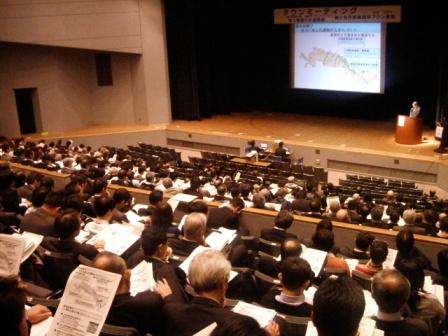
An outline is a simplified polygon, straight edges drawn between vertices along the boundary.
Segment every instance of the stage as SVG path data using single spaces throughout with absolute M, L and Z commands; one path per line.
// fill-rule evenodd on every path
M 169 125 L 162 124 L 158 125 L 94 125 L 62 132 L 53 132 L 31 135 L 30 139 L 87 138 L 92 136 L 105 135 L 114 135 L 121 138 L 125 134 L 168 130 L 169 131 L 180 131 L 199 134 L 222 136 L 246 140 L 254 139 L 258 142 L 268 142 L 281 138 L 287 145 L 307 146 L 317 148 L 340 149 L 351 152 L 388 155 L 400 158 L 410 158 L 424 160 L 434 160 L 438 161 L 448 156 L 434 153 L 434 149 L 438 147 L 439 142 L 434 139 L 434 129 L 424 129 L 423 143 L 415 145 L 400 145 L 395 142 L 395 122 L 370 121 L 317 116 L 262 112 L 248 112 L 246 113 L 233 113 L 229 115 L 220 115 L 198 121 L 175 120 Z

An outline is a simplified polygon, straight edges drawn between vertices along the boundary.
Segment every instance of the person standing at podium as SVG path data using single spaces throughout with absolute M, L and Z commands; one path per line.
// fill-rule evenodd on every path
M 419 116 L 421 109 L 417 101 L 414 101 L 410 110 L 410 115 L 408 115 L 412 118 L 417 118 Z
M 446 152 L 446 149 L 445 149 L 448 145 L 448 123 L 445 117 L 442 117 L 441 121 L 440 123 L 443 128 L 441 137 L 440 144 L 438 148 L 433 151 L 441 154 Z

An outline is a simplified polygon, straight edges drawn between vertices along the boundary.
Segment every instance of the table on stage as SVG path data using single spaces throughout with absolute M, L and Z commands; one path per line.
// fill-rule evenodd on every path
M 248 164 L 251 165 L 262 167 L 267 167 L 271 165 L 271 162 L 255 161 L 250 159 L 238 157 L 236 157 L 230 160 L 231 162 Z

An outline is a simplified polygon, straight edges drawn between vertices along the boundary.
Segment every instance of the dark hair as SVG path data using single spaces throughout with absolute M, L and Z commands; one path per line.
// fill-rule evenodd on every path
M 313 322 L 317 329 L 320 336 L 344 335 L 349 336 L 355 335 L 359 327 L 359 324 L 364 312 L 365 304 L 365 300 L 363 292 L 360 286 L 354 281 L 347 277 L 339 277 L 335 279 L 331 278 L 326 279 L 319 287 L 314 297 L 313 304 Z
M 162 228 L 166 231 L 172 224 L 173 220 L 173 211 L 170 205 L 166 202 L 162 202 L 156 206 L 153 210 L 151 217 L 151 225 L 153 225 L 158 226 Z
M 163 191 L 159 190 L 155 189 L 157 190 L 153 190 L 149 196 L 149 202 L 151 205 L 155 205 L 162 201 L 163 201 L 163 195 L 164 197 Z
M 163 228 L 153 225 L 152 225 L 142 231 L 141 238 L 141 246 L 145 256 L 152 256 L 156 252 L 159 245 L 167 243 L 167 236 L 165 231 Z
M 55 183 L 54 179 L 48 176 L 44 176 L 41 180 L 41 184 L 39 185 L 46 187 L 51 190 L 54 188 Z
M 51 208 L 55 208 L 63 206 L 64 202 L 63 192 L 49 192 L 46 196 L 44 202 L 45 205 Z
M 69 210 L 60 214 L 55 218 L 54 225 L 54 229 L 57 236 L 61 239 L 67 239 L 72 237 L 74 233 L 76 233 L 81 229 L 79 214 L 75 211 Z
M 36 172 L 30 172 L 27 176 L 26 180 L 27 184 L 31 184 L 35 182 L 36 181 L 40 181 L 42 180 L 44 176 L 40 173 Z
M 424 281 L 425 276 L 424 271 L 420 264 L 416 261 L 411 259 L 405 259 L 400 262 L 397 266 L 398 271 L 400 271 L 408 280 L 410 284 L 411 289 L 410 296 L 408 300 L 409 306 L 413 312 L 417 312 L 418 308 L 417 307 L 420 301 L 419 290 L 423 289 Z
M 230 189 L 230 193 L 232 198 L 238 198 L 240 196 L 241 192 L 241 190 L 239 186 L 235 186 Z
M 132 196 L 128 190 L 124 188 L 120 188 L 116 190 L 113 195 L 113 199 L 116 205 L 117 204 L 123 202 L 121 201 L 129 202 L 129 204 L 132 199 Z
M 188 204 L 188 213 L 198 212 L 207 215 L 208 213 L 208 205 L 205 201 L 198 199 L 197 199 Z
M 244 183 L 242 184 L 241 184 L 240 188 L 241 194 L 241 196 L 245 198 L 246 197 L 248 197 L 251 191 L 251 186 L 249 184 L 245 183 Z
M 319 221 L 316 227 L 316 231 L 323 229 L 326 229 L 331 231 L 333 230 L 333 226 L 332 222 L 330 218 L 326 217 Z
M 386 260 L 388 253 L 388 245 L 386 242 L 378 240 L 374 240 L 370 246 L 370 257 L 372 261 L 375 265 L 380 265 Z
M 400 214 L 398 209 L 397 209 L 394 208 L 389 211 L 389 218 L 391 223 L 398 223 L 398 222 L 400 218 Z
M 439 222 L 440 227 L 439 225 L 441 231 L 446 232 L 448 232 L 448 216 L 446 216 L 442 218 Z
M 72 194 L 67 197 L 65 201 L 64 209 L 71 209 L 76 211 L 79 213 L 81 213 L 83 209 L 84 202 L 81 195 Z
M 332 250 L 334 246 L 334 233 L 331 231 L 326 229 L 322 229 L 315 232 L 312 237 L 312 240 L 314 244 L 314 248 L 324 251 L 328 252 Z
M 294 218 L 292 214 L 289 211 L 285 210 L 281 210 L 277 215 L 274 222 L 276 227 L 281 228 L 286 230 L 287 229 L 291 226 L 294 220 Z
M 235 197 L 230 200 L 230 205 L 238 209 L 244 209 L 245 205 L 244 201 L 240 198 L 239 197 Z
M 107 186 L 107 182 L 105 179 L 101 178 L 96 178 L 91 186 L 92 194 L 98 194 L 102 192 Z
M 305 260 L 299 257 L 289 257 L 282 261 L 281 267 L 282 277 L 282 282 L 285 288 L 289 290 L 296 290 L 303 286 L 307 280 L 311 281 L 314 277 L 314 273 L 311 269 L 309 263 Z
M 32 193 L 31 200 L 34 207 L 40 207 L 43 205 L 47 195 L 51 192 L 50 191 L 48 188 L 44 187 L 39 187 L 35 189 L 34 189 Z
M 26 297 L 24 290 L 18 287 L 19 281 L 18 276 L 8 276 L 6 277 L 0 277 L 0 315 L 2 318 L 2 335 L 9 336 L 15 336 L 20 335 L 19 327 L 24 317 Z
M 110 211 L 115 208 L 115 203 L 112 198 L 105 196 L 100 196 L 95 199 L 94 204 L 94 208 L 96 215 L 97 216 L 102 217 L 108 213 Z
M 230 335 L 235 336 L 269 336 L 266 330 L 261 328 L 257 321 L 251 317 L 247 316 L 239 315 L 238 316 L 234 316 L 230 319 L 221 319 L 216 328 L 212 332 L 209 336 L 226 336 Z
M 296 238 L 292 238 L 292 237 L 284 240 L 280 247 L 280 251 L 281 259 L 285 260 L 289 257 L 298 257 L 301 255 L 302 251 L 302 247 L 298 239 Z
M 440 251 L 439 251 L 437 255 L 438 267 L 440 272 L 443 276 L 448 277 L 448 249 L 444 249 Z
M 357 249 L 358 248 L 360 250 L 365 251 L 369 250 L 370 245 L 371 245 L 375 238 L 371 233 L 365 232 L 359 232 L 356 237 L 355 244 Z
M 396 240 L 395 238 L 397 248 L 399 252 L 405 255 L 408 255 L 413 248 L 414 246 L 414 236 L 411 230 L 407 229 L 402 229 L 396 236 Z

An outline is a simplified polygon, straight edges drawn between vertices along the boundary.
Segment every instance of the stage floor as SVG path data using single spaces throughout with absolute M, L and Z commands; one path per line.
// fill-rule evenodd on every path
M 234 137 L 246 139 L 254 139 L 260 142 L 281 139 L 286 143 L 313 147 L 336 148 L 348 151 L 376 154 L 386 154 L 398 157 L 426 160 L 444 160 L 448 155 L 441 155 L 434 153 L 434 149 L 438 147 L 439 142 L 434 139 L 435 130 L 431 129 L 424 129 L 423 143 L 415 145 L 402 145 L 395 143 L 395 123 L 389 122 L 359 120 L 330 117 L 262 112 L 249 112 L 245 113 L 233 113 L 229 115 L 220 115 L 198 121 L 192 121 L 176 120 L 168 125 L 94 125 L 63 132 L 43 134 L 36 134 L 29 137 L 34 140 L 44 138 L 50 139 L 65 138 L 104 134 L 118 134 L 166 129 L 196 133 Z

